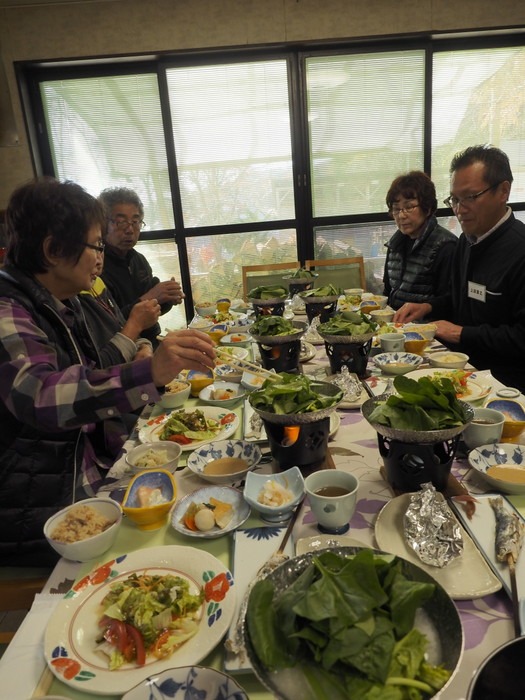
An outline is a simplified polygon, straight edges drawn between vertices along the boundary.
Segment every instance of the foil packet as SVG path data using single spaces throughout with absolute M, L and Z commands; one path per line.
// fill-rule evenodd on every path
M 425 564 L 442 568 L 462 554 L 464 544 L 460 526 L 444 498 L 431 483 L 421 484 L 421 490 L 411 495 L 410 502 L 404 517 L 404 528 L 406 541 L 421 560 Z
M 330 380 L 332 384 L 338 386 L 343 392 L 343 400 L 351 402 L 357 401 L 360 397 L 362 392 L 362 387 L 358 380 L 357 375 L 350 373 L 347 367 L 343 365 L 340 374 L 338 374 Z

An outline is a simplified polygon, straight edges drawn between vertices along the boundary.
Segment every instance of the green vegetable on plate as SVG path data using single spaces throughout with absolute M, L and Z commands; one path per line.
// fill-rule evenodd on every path
M 318 297 L 322 297 L 339 296 L 344 292 L 340 289 L 329 283 L 329 285 L 300 292 L 299 296 L 303 298 Z
M 259 286 L 252 289 L 249 293 L 249 297 L 253 299 L 267 300 L 277 298 L 281 299 L 287 297 L 289 292 L 286 288 L 281 285 L 271 285 L 269 286 Z
M 336 405 L 343 398 L 343 392 L 339 391 L 336 395 L 329 396 L 318 393 L 312 385 L 312 381 L 305 375 L 298 375 L 284 372 L 276 375 L 280 380 L 266 379 L 261 388 L 250 395 L 249 400 L 252 407 L 258 409 L 277 414 L 285 414 L 306 413 L 316 411 Z
M 319 325 L 318 330 L 319 334 L 357 336 L 374 333 L 378 326 L 375 322 L 371 321 L 369 317 L 359 312 L 346 312 L 345 316 L 338 314 L 326 322 Z
M 270 336 L 289 335 L 300 331 L 295 327 L 291 321 L 280 316 L 262 316 L 251 325 L 250 332 L 255 335 L 262 336 Z

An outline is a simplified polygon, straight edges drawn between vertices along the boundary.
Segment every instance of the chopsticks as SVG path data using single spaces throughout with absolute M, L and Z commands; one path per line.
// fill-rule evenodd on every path
M 515 566 L 515 560 L 513 554 L 509 553 L 507 556 L 507 563 L 509 570 L 511 588 L 512 606 L 513 614 L 514 632 L 516 637 L 520 637 L 522 633 L 521 629 L 519 609 L 520 605 L 517 584 Z
M 242 372 L 248 369 L 251 374 L 259 375 L 269 379 L 276 380 L 280 379 L 278 375 L 255 364 L 245 360 L 242 360 L 242 365 L 232 362 L 232 357 L 227 353 L 223 353 L 219 350 L 217 354 L 219 359 L 225 364 Z

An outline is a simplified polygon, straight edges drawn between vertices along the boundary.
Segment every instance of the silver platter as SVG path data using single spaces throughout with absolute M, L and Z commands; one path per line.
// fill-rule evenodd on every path
M 472 420 L 474 416 L 474 410 L 472 406 L 467 403 L 460 401 L 465 413 L 467 419 L 464 424 L 450 428 L 439 430 L 429 431 L 407 430 L 397 429 L 370 421 L 369 416 L 379 403 L 385 401 L 380 397 L 366 399 L 361 408 L 362 415 L 378 433 L 384 437 L 411 444 L 432 444 L 442 442 L 450 439 L 461 433 Z
M 343 399 L 329 407 L 316 411 L 305 413 L 283 414 L 278 414 L 258 409 L 253 406 L 252 399 L 257 395 L 260 390 L 256 390 L 249 395 L 248 399 L 253 409 L 262 419 L 274 424 L 285 425 L 297 425 L 306 424 L 318 421 L 328 416 L 335 411 L 338 405 Z M 338 386 L 325 382 L 311 382 L 311 389 L 324 396 L 335 396 L 342 391 Z
M 249 332 L 253 339 L 257 342 L 264 345 L 278 345 L 288 343 L 295 340 L 299 340 L 304 334 L 308 328 L 308 324 L 303 321 L 292 321 L 293 326 L 298 330 L 288 335 L 258 336 L 249 329 Z

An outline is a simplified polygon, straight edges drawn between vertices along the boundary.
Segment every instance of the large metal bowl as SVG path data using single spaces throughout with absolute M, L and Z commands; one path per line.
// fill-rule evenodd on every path
M 308 324 L 303 321 L 292 321 L 295 331 L 287 335 L 279 335 L 263 336 L 255 334 L 251 328 L 247 330 L 254 340 L 259 343 L 265 345 L 278 345 L 288 343 L 301 338 L 308 328 Z
M 252 402 L 254 397 L 261 391 L 258 390 L 251 393 L 248 398 L 250 404 L 255 412 L 263 419 L 271 423 L 282 425 L 298 425 L 310 423 L 320 420 L 330 415 L 337 407 L 343 399 L 343 397 L 336 403 L 329 407 L 316 411 L 305 413 L 279 414 L 261 410 L 255 407 Z M 342 390 L 337 386 L 327 382 L 311 382 L 311 389 L 325 396 L 336 396 Z
M 426 620 L 438 642 L 437 658 L 430 660 L 434 663 L 439 663 L 452 672 L 452 676 L 444 687 L 447 688 L 461 659 L 463 648 L 463 631 L 458 612 L 452 600 L 443 587 L 417 565 L 399 558 L 402 563 L 403 572 L 406 577 L 414 581 L 433 583 L 435 587 L 434 594 L 423 606 Z M 255 674 L 262 684 L 279 700 L 296 700 L 307 695 L 299 685 L 303 679 L 300 671 L 290 684 L 284 680 L 282 672 L 272 672 L 265 668 L 259 659 L 252 645 L 246 623 L 244 623 L 244 637 L 247 654 Z M 281 593 L 289 587 L 320 552 L 309 552 L 283 563 L 264 577 L 272 582 L 277 593 Z M 357 554 L 362 548 L 349 546 L 329 548 L 340 556 L 349 556 Z M 393 556 L 376 550 L 377 555 Z
M 460 401 L 465 413 L 466 419 L 464 424 L 447 429 L 426 431 L 397 429 L 370 421 L 369 416 L 379 403 L 383 403 L 385 399 L 380 396 L 378 397 L 369 399 L 364 402 L 361 408 L 362 415 L 378 433 L 384 437 L 411 444 L 432 444 L 448 440 L 460 434 L 472 420 L 474 416 L 474 408 L 467 403 Z

